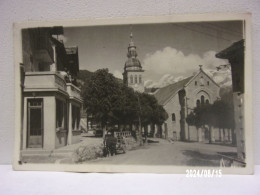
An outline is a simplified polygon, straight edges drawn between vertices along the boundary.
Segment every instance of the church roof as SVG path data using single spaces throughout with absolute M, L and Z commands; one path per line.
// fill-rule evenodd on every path
M 189 77 L 180 81 L 167 86 L 159 89 L 154 95 L 160 105 L 164 105 L 165 103 L 171 96 L 176 94 L 179 90 L 183 89 L 186 84 L 194 77 L 192 76 L 190 77 Z

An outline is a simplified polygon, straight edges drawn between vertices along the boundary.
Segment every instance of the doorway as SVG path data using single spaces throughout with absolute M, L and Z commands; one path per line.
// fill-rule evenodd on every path
M 43 146 L 43 100 L 42 98 L 38 98 L 36 99 L 29 99 L 28 102 L 28 116 L 27 143 L 27 147 L 30 148 L 42 148 Z

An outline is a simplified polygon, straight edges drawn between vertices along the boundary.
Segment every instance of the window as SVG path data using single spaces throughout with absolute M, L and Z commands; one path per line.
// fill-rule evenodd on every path
M 130 82 L 132 85 L 133 81 L 133 75 L 131 75 L 130 78 Z
M 209 86 L 209 81 L 207 81 L 207 85 Z
M 65 108 L 64 110 L 65 106 L 64 103 L 60 100 L 56 99 L 56 128 L 60 127 L 64 128 L 64 119 L 65 113 L 64 115 Z
M 140 74 L 139 77 L 139 83 L 142 83 L 142 78 Z
M 135 75 L 135 83 L 137 83 L 137 75 Z
M 202 94 L 201 99 L 201 105 L 204 105 L 205 101 L 205 98 Z
M 197 81 L 195 81 L 195 86 L 197 86 Z
M 73 130 L 77 130 L 79 129 L 80 119 L 80 108 L 75 106 L 72 106 L 72 128 Z
M 200 100 L 197 100 L 196 102 L 196 106 L 199 107 L 200 105 Z
M 207 98 L 206 102 L 207 106 L 209 104 L 209 100 Z
M 175 122 L 176 121 L 176 117 L 174 112 L 172 115 L 172 121 Z

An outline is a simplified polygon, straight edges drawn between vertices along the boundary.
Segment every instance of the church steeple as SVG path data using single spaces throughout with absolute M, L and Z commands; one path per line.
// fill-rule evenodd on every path
M 136 46 L 134 45 L 133 38 L 133 34 L 131 31 L 130 38 L 130 42 L 129 43 L 127 57 L 130 58 L 136 58 L 137 57 Z
M 127 55 L 128 59 L 125 64 L 125 65 L 124 69 L 127 70 L 142 70 L 142 67 L 140 62 L 138 58 L 137 57 L 138 55 L 137 54 L 136 47 L 133 41 L 133 34 L 131 31 L 130 36 L 130 41 L 129 43 Z
M 140 62 L 138 58 L 137 59 L 137 54 L 136 47 L 133 40 L 133 34 L 131 31 L 130 36 L 130 40 L 129 45 L 127 51 L 127 58 L 128 58 L 125 63 L 123 77 L 124 84 L 130 87 L 135 88 L 133 89 L 140 92 L 144 92 L 143 73 L 142 67 Z

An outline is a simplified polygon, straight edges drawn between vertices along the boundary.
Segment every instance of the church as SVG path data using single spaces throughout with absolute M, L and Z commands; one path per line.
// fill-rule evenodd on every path
M 169 117 L 161 126 L 151 124 L 148 127 L 148 132 L 153 135 L 167 139 L 186 141 L 209 141 L 209 135 L 214 143 L 215 139 L 223 140 L 223 132 L 221 132 L 217 129 L 214 129 L 210 135 L 207 128 L 197 130 L 196 128 L 187 124 L 186 119 L 187 116 L 196 106 L 206 104 L 211 104 L 220 98 L 219 95 L 220 86 L 208 75 L 203 70 L 202 65 L 200 65 L 198 72 L 194 75 L 177 82 L 161 88 L 150 94 L 155 96 L 159 104 L 163 106 Z M 125 61 L 123 76 L 123 83 L 141 93 L 149 91 L 145 89 L 143 76 L 145 71 L 143 70 L 140 62 L 137 56 L 136 46 L 134 45 L 132 32 L 130 38 L 127 55 L 128 59 Z M 230 137 L 232 131 L 227 130 L 226 136 Z
M 186 119 L 187 115 L 197 106 L 205 104 L 211 104 L 219 98 L 219 92 L 220 88 L 218 84 L 211 79 L 203 70 L 201 65 L 196 75 L 187 78 L 180 81 L 159 89 L 155 91 L 154 95 L 160 105 L 162 105 L 168 114 L 168 118 L 165 122 L 164 127 L 165 125 L 164 132 L 167 128 L 168 137 L 175 140 L 179 140 L 186 141 L 184 140 L 195 141 L 203 141 L 209 139 L 209 133 L 207 129 L 199 129 L 197 133 L 196 128 L 192 126 L 188 126 Z M 211 135 L 213 142 L 215 137 L 214 133 Z M 219 131 L 214 130 L 215 134 Z

